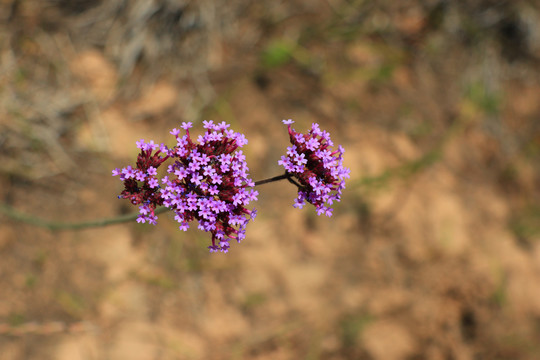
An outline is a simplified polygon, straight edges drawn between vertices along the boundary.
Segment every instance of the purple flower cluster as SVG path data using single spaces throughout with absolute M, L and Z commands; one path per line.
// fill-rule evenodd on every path
M 334 201 L 340 202 L 342 190 L 345 186 L 345 178 L 349 178 L 350 170 L 343 166 L 343 148 L 340 144 L 337 150 L 332 149 L 333 143 L 328 132 L 320 129 L 318 124 L 313 123 L 310 131 L 306 134 L 299 133 L 290 127 L 294 120 L 282 120 L 287 125 L 292 146 L 287 148 L 287 154 L 282 156 L 278 163 L 284 167 L 291 181 L 296 183 L 298 187 L 298 196 L 295 200 L 295 207 L 302 208 L 307 201 L 315 206 L 318 215 L 324 214 L 331 217 L 333 209 L 330 207 Z M 297 184 L 293 179 L 298 180 Z
M 212 234 L 210 252 L 228 252 L 231 240 L 242 241 L 245 237 L 245 230 L 248 222 L 256 217 L 256 211 L 246 209 L 251 201 L 257 200 L 258 192 L 252 189 L 257 185 L 286 179 L 298 187 L 298 194 L 293 207 L 301 208 L 308 202 L 314 205 L 318 214 L 332 215 L 332 203 L 340 200 L 345 184 L 345 179 L 350 177 L 350 170 L 343 166 L 343 147 L 339 146 L 335 151 L 329 133 L 320 129 L 315 122 L 307 134 L 300 133 L 291 128 L 292 120 L 285 120 L 292 145 L 278 163 L 285 168 L 285 174 L 256 182 L 249 177 L 245 154 L 239 149 L 248 143 L 243 134 L 229 130 L 230 125 L 224 122 L 217 124 L 210 120 L 202 122 L 206 131 L 194 141 L 190 134 L 191 122 L 182 123 L 183 136 L 180 129 L 169 131 L 176 139 L 176 145 L 170 147 L 141 139 L 136 145 L 140 150 L 135 167 L 130 166 L 113 170 L 113 176 L 118 176 L 124 184 L 124 189 L 118 197 L 129 200 L 140 208 L 137 222 L 157 224 L 157 206 L 164 206 L 172 211 L 180 229 L 186 231 L 191 221 L 197 220 L 199 229 Z M 168 159 L 173 161 L 161 172 L 163 176 L 158 175 L 158 169 Z
M 249 220 L 255 218 L 257 212 L 246 208 L 251 201 L 257 200 L 257 191 L 253 190 L 255 183 L 250 179 L 245 156 L 242 151 L 237 149 L 248 143 L 244 135 L 228 129 L 230 125 L 225 123 L 215 124 L 211 120 L 203 122 L 207 133 L 198 136 L 196 143 L 191 139 L 189 131 L 192 123 L 181 123 L 186 135 L 180 136 L 180 130 L 174 128 L 170 133 L 176 137 L 176 145 L 170 149 L 163 145 L 157 146 L 153 142 L 147 143 L 142 140 L 136 144 L 142 150 L 138 157 L 136 170 L 129 166 L 121 170 L 115 169 L 112 175 L 120 175 L 120 179 L 124 181 L 125 189 L 119 197 L 129 199 L 134 204 L 140 204 L 138 222 L 148 222 L 155 224 L 157 218 L 154 213 L 156 206 L 163 205 L 174 211 L 176 220 L 180 223 L 180 229 L 186 231 L 189 227 L 189 222 L 197 219 L 199 229 L 212 233 L 212 244 L 209 248 L 211 252 L 228 252 L 230 240 L 240 241 L 245 238 L 245 228 Z M 175 160 L 167 169 L 167 174 L 158 181 L 157 169 L 168 157 Z M 157 152 L 152 155 L 152 151 L 158 148 Z

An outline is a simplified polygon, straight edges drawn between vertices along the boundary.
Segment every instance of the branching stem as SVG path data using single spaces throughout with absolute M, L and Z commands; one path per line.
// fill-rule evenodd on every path
M 296 182 L 291 174 L 287 172 L 286 172 L 282 175 L 276 176 L 271 178 L 260 180 L 255 182 L 255 186 L 262 185 L 268 183 L 274 182 L 286 179 L 291 183 L 300 188 L 303 186 Z
M 287 173 L 286 173 L 282 175 L 281 175 L 266 179 L 260 180 L 255 182 L 255 186 L 263 185 L 264 184 L 273 182 L 285 179 L 287 179 L 291 176 Z
M 74 223 L 53 221 L 26 214 L 15 209 L 8 205 L 0 203 L 0 213 L 3 214 L 13 220 L 34 226 L 44 228 L 51 230 L 78 230 L 90 228 L 94 228 L 130 222 L 136 220 L 140 214 L 138 213 L 129 214 L 113 218 L 106 218 Z M 302 186 L 296 182 L 289 173 L 286 173 L 281 175 L 266 179 L 260 180 L 255 182 L 255 186 L 286 179 L 290 182 L 298 187 Z M 160 207 L 153 212 L 157 215 L 163 213 L 169 210 L 167 207 Z

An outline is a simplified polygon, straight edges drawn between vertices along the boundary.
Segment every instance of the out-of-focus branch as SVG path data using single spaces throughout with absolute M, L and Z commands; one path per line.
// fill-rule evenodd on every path
M 91 220 L 82 222 L 62 222 L 52 221 L 31 215 L 23 213 L 5 204 L 0 204 L 0 212 L 9 218 L 16 221 L 51 230 L 79 230 L 83 229 L 101 227 L 133 221 L 139 216 L 139 213 L 129 214 L 117 217 Z M 168 210 L 166 207 L 155 209 L 156 215 L 164 212 Z

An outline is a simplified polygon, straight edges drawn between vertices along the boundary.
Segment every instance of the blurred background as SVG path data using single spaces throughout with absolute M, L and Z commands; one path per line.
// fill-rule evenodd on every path
M 345 162 L 352 176 L 332 218 L 317 217 L 313 208 L 294 209 L 295 187 L 285 182 L 262 185 L 256 206 L 260 215 L 247 227 L 247 239 L 227 254 L 208 254 L 209 235 L 197 230 L 181 232 L 171 216 L 161 215 L 157 226 L 130 223 L 77 231 L 50 231 L 0 215 L 0 359 L 112 359 L 539 359 L 540 353 L 540 7 L 536 1 L 456 0 L 293 0 L 287 1 L 217 0 L 0 0 L 0 191 L 2 204 L 46 220 L 77 222 L 134 213 L 136 209 L 117 197 L 123 186 L 110 170 L 135 163 L 139 138 L 172 144 L 169 130 L 187 120 L 195 123 L 194 133 L 202 131 L 202 120 L 226 121 L 250 140 L 245 150 L 252 177 L 257 180 L 282 173 L 277 161 L 289 144 L 283 119 L 294 118 L 296 130 L 305 131 L 316 121 L 346 148 Z

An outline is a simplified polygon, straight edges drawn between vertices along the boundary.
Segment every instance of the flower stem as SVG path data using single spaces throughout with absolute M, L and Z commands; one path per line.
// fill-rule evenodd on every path
M 268 183 L 277 181 L 285 179 L 289 179 L 290 175 L 288 173 L 284 173 L 286 174 L 281 175 L 266 179 L 260 180 L 255 182 L 255 186 L 262 185 Z
M 99 219 L 83 222 L 72 223 L 51 221 L 29 215 L 18 211 L 7 205 L 0 203 L 0 212 L 13 220 L 25 223 L 31 225 L 52 230 L 78 230 L 82 229 L 100 227 L 133 221 L 139 216 L 139 213 L 125 215 L 114 218 Z M 169 210 L 168 208 L 165 207 L 159 208 L 154 211 L 156 215 Z
M 290 173 L 286 172 L 285 174 L 266 179 L 260 180 L 255 182 L 255 186 L 286 179 L 291 183 L 298 187 L 298 188 L 302 188 L 302 185 L 295 181 L 293 177 Z
M 130 222 L 137 219 L 140 214 L 138 213 L 129 214 L 113 218 L 106 218 L 73 223 L 52 221 L 30 215 L 17 210 L 8 205 L 0 203 L 0 214 L 3 214 L 13 220 L 34 226 L 48 229 L 53 231 L 58 230 L 80 230 L 90 228 L 95 228 Z M 287 173 L 267 179 L 260 180 L 255 182 L 255 186 L 277 181 L 286 179 L 300 188 L 300 185 L 292 178 L 291 174 Z M 165 207 L 161 207 L 153 211 L 156 215 L 168 211 L 169 209 Z

